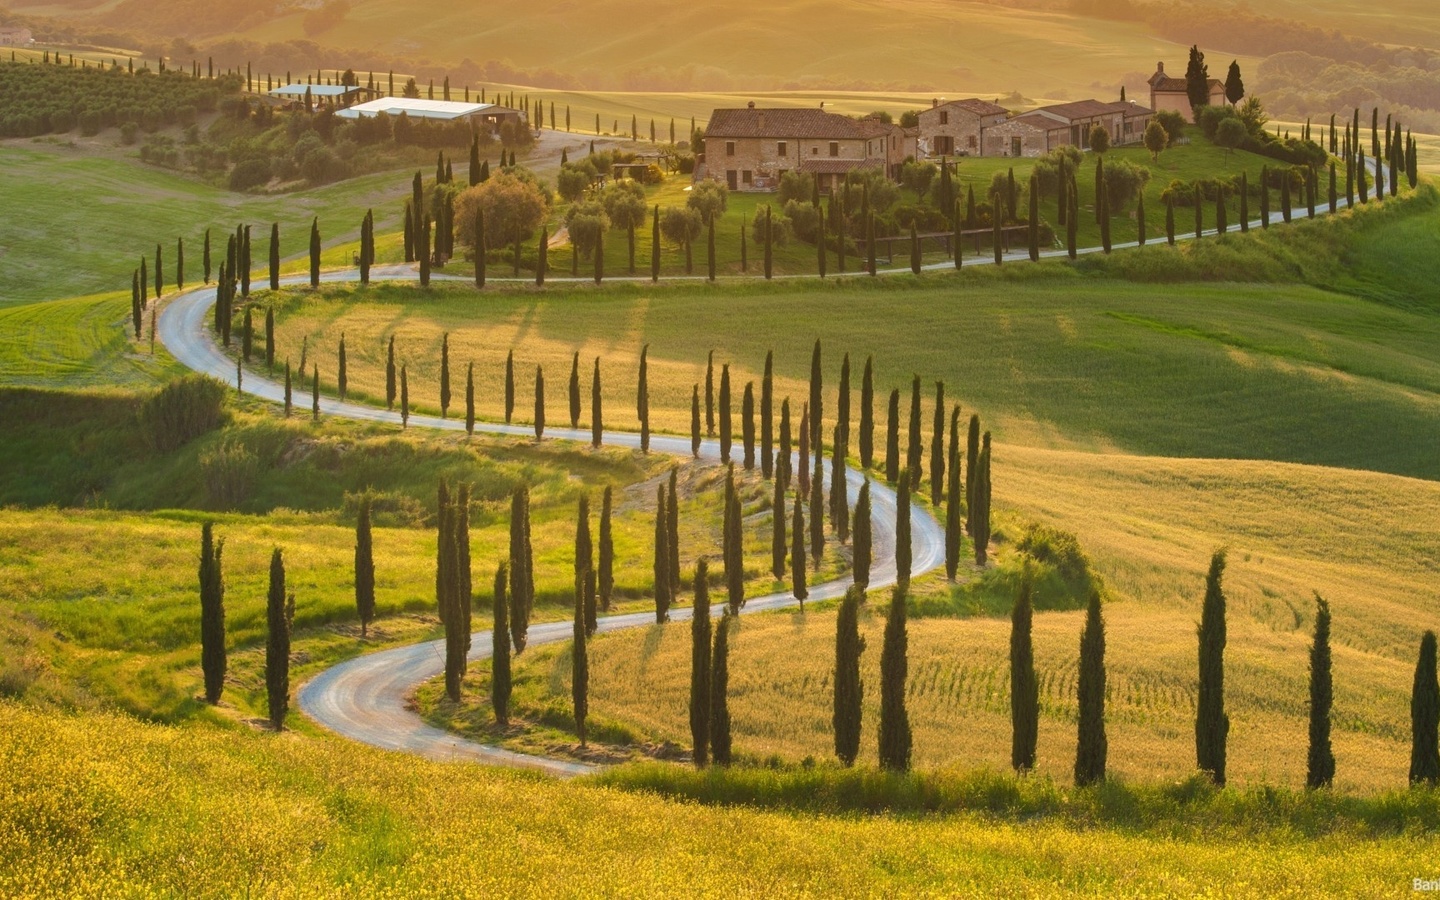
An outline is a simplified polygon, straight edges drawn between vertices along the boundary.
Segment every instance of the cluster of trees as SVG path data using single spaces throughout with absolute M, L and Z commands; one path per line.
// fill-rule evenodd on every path
M 234 76 L 202 81 L 176 71 L 156 72 L 146 68 L 135 71 L 132 59 L 127 66 L 92 64 L 83 60 L 61 63 L 58 53 L 51 63 L 0 62 L 0 92 L 7 100 L 0 114 L 0 137 L 27 137 L 78 130 L 84 135 L 93 135 L 105 128 L 127 125 L 152 132 L 169 125 L 190 125 L 200 115 L 217 110 L 222 100 L 237 95 L 243 82 Z

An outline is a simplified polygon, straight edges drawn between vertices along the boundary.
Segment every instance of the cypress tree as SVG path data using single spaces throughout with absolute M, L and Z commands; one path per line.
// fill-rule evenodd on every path
M 344 333 L 342 331 L 338 351 L 338 367 L 337 388 L 341 402 L 345 400 L 348 388 L 348 367 Z M 249 313 L 247 309 L 247 331 L 249 327 Z
M 571 430 L 578 429 L 578 423 L 581 411 L 581 400 L 578 367 L 578 351 L 572 354 L 572 369 L 567 384 L 567 395 Z
M 827 261 L 825 226 L 825 218 L 822 214 L 818 220 L 816 245 L 817 251 L 817 268 L 820 279 L 824 279 L 827 275 L 826 265 Z
M 910 266 L 913 274 L 920 275 L 922 259 L 917 229 L 914 221 L 912 221 L 910 231 Z
M 985 432 L 977 465 L 978 471 L 974 501 L 976 507 L 971 531 L 977 565 L 984 566 L 988 556 L 988 548 L 991 532 L 991 486 L 990 475 L 991 445 L 990 432 Z
M 877 276 L 876 247 L 874 217 L 874 213 L 869 213 L 865 218 L 865 232 L 867 252 L 867 271 L 870 276 Z
M 132 298 L 131 310 L 132 322 L 136 340 L 140 339 L 142 331 L 143 314 L 140 296 L 139 273 L 136 269 L 132 274 Z
M 732 465 L 728 469 L 725 496 L 726 511 L 725 520 L 725 539 L 724 543 L 727 590 L 727 600 L 730 612 L 737 615 L 744 604 L 744 562 L 742 507 L 734 483 L 734 471 Z
M 932 427 L 930 476 L 932 505 L 938 507 L 945 492 L 945 431 L 944 382 L 936 381 L 936 396 Z
M 290 635 L 294 612 L 294 594 L 286 595 L 284 565 L 281 550 L 277 548 L 272 552 L 269 589 L 267 597 L 267 637 L 265 667 L 268 715 L 271 728 L 276 731 L 281 730 L 288 711 Z
M 681 584 L 681 579 L 678 519 L 678 466 L 672 466 L 668 483 L 669 493 L 667 504 L 667 547 L 670 557 L 667 569 L 670 579 L 670 596 L 672 603 L 678 601 Z
M 310 284 L 312 288 L 318 288 L 320 275 L 321 240 L 317 217 L 312 220 L 312 226 L 309 249 L 310 259 Z
M 1292 208 L 1291 181 L 1293 169 L 1282 170 L 1281 185 L 1281 212 L 1283 221 L 1288 225 L 1292 220 Z
M 248 362 L 252 356 L 253 342 L 253 332 L 252 309 L 247 303 L 245 309 L 242 326 L 242 335 L 241 339 L 242 355 L 244 361 Z
M 611 519 L 612 515 L 612 487 L 607 485 L 603 494 L 598 540 L 598 595 L 601 608 L 606 611 L 610 611 L 613 595 L 613 564 L 614 560 L 613 539 Z
M 292 409 L 292 375 L 290 362 L 287 357 L 285 368 L 284 397 L 283 402 L 284 414 L 286 418 L 290 417 Z
M 598 449 L 601 445 L 603 436 L 603 415 L 600 359 L 597 355 L 594 362 L 592 377 L 591 404 L 591 438 L 592 446 Z M 572 415 L 578 418 L 579 411 L 578 388 L 578 373 L 577 375 L 576 398 L 572 403 Z
M 692 457 L 698 459 L 702 442 L 700 416 L 699 386 L 697 382 L 692 388 L 691 419 L 691 441 Z
M 572 696 L 573 712 L 577 735 L 581 746 L 586 746 L 586 721 L 588 714 L 588 653 L 585 614 L 584 585 L 593 585 L 594 573 L 587 570 L 577 586 L 573 623 L 572 654 Z
M 1224 194 L 1224 188 L 1217 185 L 1216 210 L 1216 230 L 1218 235 L 1225 235 L 1228 230 L 1227 212 Z
M 918 374 L 913 376 L 909 417 L 908 442 L 908 449 L 906 457 L 906 467 L 917 482 L 923 470 L 923 448 L 921 428 L 921 383 Z
M 728 364 L 724 364 L 722 368 L 719 395 L 719 439 L 721 462 L 726 465 L 731 461 L 732 437 L 731 394 Z
M 711 688 L 710 679 L 712 630 L 708 592 L 708 568 L 706 559 L 702 558 L 697 562 L 695 577 L 695 597 L 691 621 L 692 663 L 689 710 L 693 761 L 697 768 L 704 768 L 709 761 Z
M 1334 777 L 1335 761 L 1330 741 L 1331 725 L 1330 718 L 1333 698 L 1331 668 L 1330 633 L 1330 613 L 1327 601 L 1316 593 L 1316 614 L 1313 640 L 1310 651 L 1310 678 L 1309 682 L 1310 708 L 1306 787 L 1312 789 L 1331 786 Z
M 407 367 L 402 365 L 400 371 L 400 385 L 401 407 L 402 428 L 408 427 L 409 409 L 408 380 Z
M 821 342 L 817 338 L 812 351 L 809 388 L 809 438 L 812 445 L 820 445 L 823 432 L 821 426 L 823 415 L 823 383 Z
M 832 720 L 837 758 L 847 768 L 853 765 L 859 751 L 862 716 L 863 685 L 858 668 L 866 643 L 859 633 L 858 623 L 859 605 L 863 599 L 862 589 L 852 586 L 846 593 L 841 603 L 837 619 L 834 686 L 834 698 Z
M 416 251 L 417 235 L 415 227 L 415 218 L 411 203 L 407 201 L 404 208 L 403 229 L 404 254 L 406 263 L 412 263 L 416 261 L 417 252 Z
M 910 767 L 912 736 L 906 708 L 905 696 L 908 664 L 907 660 L 908 642 L 906 619 L 906 590 L 898 583 L 893 592 L 885 629 L 880 664 L 881 693 L 879 739 L 879 764 L 884 769 L 896 772 L 907 772 Z M 902 486 L 906 484 L 908 473 L 902 476 Z
M 859 587 L 862 592 L 868 588 L 873 557 L 872 544 L 872 526 L 870 492 L 870 483 L 868 477 L 864 481 L 858 496 L 854 514 L 854 530 L 852 552 L 852 575 L 854 584 Z
M 543 286 L 547 270 L 548 240 L 547 228 L 542 227 L 542 233 L 537 248 L 537 260 L 535 276 L 535 283 L 537 287 Z
M 658 282 L 660 270 L 661 250 L 659 214 L 659 208 L 658 203 L 654 208 L 652 230 L 651 265 L 651 276 L 652 282 Z
M 596 234 L 596 246 L 593 259 L 594 263 L 594 284 L 599 285 L 603 282 L 604 274 L 604 237 L 603 231 Z
M 505 372 L 504 397 L 505 417 L 506 425 L 510 424 L 512 420 L 516 397 L 513 349 L 507 352 Z
M 783 489 L 788 490 L 791 479 L 792 469 L 792 433 L 790 415 L 790 405 L 788 397 L 782 401 L 779 435 L 779 448 L 776 460 L 776 478 L 783 483 Z
M 981 444 L 981 434 L 978 414 L 972 414 L 968 426 L 965 468 L 965 498 L 967 514 L 966 529 L 973 537 L 975 533 L 975 488 L 978 480 L 977 475 Z
M 743 465 L 746 470 L 753 470 L 755 465 L 755 446 L 754 397 L 753 382 L 746 382 L 742 400 L 742 431 Z
M 841 436 L 838 423 L 835 430 L 835 449 L 831 456 L 831 482 L 830 513 L 831 521 L 839 539 L 842 544 L 848 541 L 850 528 L 848 498 L 848 484 L 846 478 L 846 457 L 840 448 Z
M 1002 193 L 997 191 L 992 194 L 992 240 L 994 261 L 997 266 L 1002 264 L 1002 235 L 1003 215 L 1002 208 L 1003 204 Z
M 280 270 L 279 227 L 278 223 L 272 223 L 269 248 L 269 277 L 270 289 L 274 291 L 279 289 Z
M 788 551 L 786 536 L 787 518 L 785 508 L 785 493 L 782 479 L 776 478 L 773 483 L 772 510 L 772 574 L 776 581 L 783 581 L 785 573 L 785 563 Z
M 1362 149 L 1359 154 L 1358 161 L 1356 165 L 1356 177 L 1358 186 L 1359 198 L 1361 204 L 1368 204 L 1369 196 L 1369 182 L 1366 164 L 1366 158 Z M 142 262 L 142 276 L 143 274 L 143 260 Z
M 668 543 L 669 532 L 666 511 L 666 494 L 664 485 L 659 485 L 657 489 L 657 502 L 655 518 L 653 568 L 656 622 L 662 624 L 668 621 L 668 610 L 671 604 L 670 590 L 671 578 L 668 570 L 670 558 Z
M 639 371 L 637 391 L 637 412 L 641 428 L 641 446 L 642 452 L 648 454 L 650 438 L 649 407 L 648 400 L 648 343 L 642 349 L 639 366 Z
M 139 273 L 140 291 L 140 301 L 143 308 L 148 302 L 148 262 L 143 253 L 140 259 Z
M 901 473 L 897 492 L 895 561 L 897 570 L 897 595 L 902 596 L 907 595 L 912 564 L 911 521 L 911 473 L 907 470 Z
M 448 332 L 442 334 L 442 354 L 440 372 L 440 378 L 439 397 L 442 414 L 442 418 L 447 418 L 451 398 Z
M 476 420 L 475 409 L 474 368 L 474 363 L 470 361 L 467 365 L 466 390 L 466 429 L 467 435 L 473 435 Z
M 160 299 L 163 294 L 163 283 L 162 246 L 157 243 L 155 254 L 154 279 L 155 292 L 156 300 Z
M 962 542 L 962 517 L 959 427 L 959 404 L 953 407 L 950 425 L 949 464 L 945 506 L 946 510 L 945 564 L 948 579 L 952 582 L 956 579 Z
M 1108 745 L 1105 730 L 1105 638 L 1099 591 L 1092 591 L 1087 608 L 1086 622 L 1080 640 L 1080 658 L 1078 692 L 1079 719 L 1077 748 L 1074 775 L 1077 786 L 1085 786 L 1105 779 Z
M 491 672 L 491 700 L 497 724 L 503 727 L 508 725 L 508 716 L 511 687 L 509 601 L 506 595 L 508 575 L 507 563 L 501 562 L 497 570 L 493 588 L 492 609 L 493 614 Z
M 1229 721 L 1224 709 L 1223 656 L 1226 639 L 1226 599 L 1221 585 L 1226 561 L 1225 551 L 1219 550 L 1213 555 L 1206 581 L 1206 591 L 1198 633 L 1199 641 L 1199 689 L 1197 701 L 1196 736 L 1197 768 L 1208 773 L 1217 785 L 1225 785 L 1226 749 Z
M 770 207 L 767 205 L 766 209 L 764 235 L 764 253 L 763 258 L 764 266 L 763 270 L 765 279 L 770 280 L 773 276 L 772 220 Z
M 394 409 L 397 391 L 397 370 L 395 356 L 395 339 L 393 335 L 389 338 L 387 354 L 386 375 L 387 409 Z M 270 353 L 271 342 L 267 336 L 267 357 Z M 267 319 L 267 332 L 270 332 Z
M 1260 182 L 1260 212 L 1262 229 L 1268 229 L 1270 225 L 1271 212 L 1270 207 L 1270 194 L 1268 166 L 1262 166 Z
M 485 286 L 487 271 L 487 258 L 484 216 L 483 209 L 477 205 L 475 232 L 475 265 L 474 278 L 476 287 L 481 289 Z
M 806 565 L 806 526 L 803 508 L 804 504 L 797 498 L 792 511 L 791 560 L 792 594 L 796 599 L 802 612 L 804 608 L 804 600 L 808 598 L 807 570 Z
M 873 373 L 873 356 L 867 356 L 862 379 L 858 444 L 861 469 L 868 471 L 873 468 L 873 406 L 874 396 Z
M 537 365 L 536 369 L 535 384 L 534 417 L 534 429 L 537 442 L 542 439 L 545 425 L 545 385 L 542 367 Z
M 1248 175 L 1243 169 L 1240 175 L 1239 194 L 1239 207 L 1240 229 L 1242 233 L 1248 233 L 1250 225 Z
M 1426 631 L 1423 635 L 1415 673 L 1411 704 L 1412 742 L 1409 782 L 1413 785 L 1422 783 L 1433 786 L 1440 780 L 1440 719 L 1440 687 L 1437 683 L 1436 664 L 1436 637 L 1434 631 Z
M 954 205 L 952 215 L 952 238 L 954 267 L 957 271 L 962 268 L 963 260 L 962 232 L 963 228 L 960 202 L 957 200 Z M 1063 222 L 1064 205 L 1062 201 L 1061 206 L 1062 218 Z
M 431 262 L 432 258 L 431 239 L 431 221 L 427 218 L 420 223 L 418 230 L 419 249 L 417 254 L 419 263 L 419 282 L 421 287 L 428 287 L 431 279 Z M 517 239 L 517 277 L 518 275 L 518 237 Z
M 899 400 L 900 394 L 898 389 L 893 389 L 890 395 L 888 408 L 886 446 L 885 474 L 887 482 L 894 483 L 898 481 L 901 465 L 899 446 Z
M 1195 225 L 1194 236 L 1198 241 L 1203 235 L 1203 192 L 1200 183 L 1196 182 L 1194 186 L 1193 204 L 1195 219 Z
M 1038 262 L 1040 250 L 1039 243 L 1039 195 L 1038 176 L 1032 173 L 1030 182 L 1029 195 L 1029 215 L 1027 233 L 1030 257 L 1033 262 Z
M 589 498 L 582 493 L 578 504 L 575 539 L 574 580 L 577 598 L 583 605 L 584 579 L 587 572 L 593 572 L 595 567 L 590 529 Z
M 730 721 L 728 706 L 728 634 L 733 615 L 727 612 L 721 618 L 716 628 L 711 674 L 710 729 L 711 757 L 715 765 L 726 766 L 730 764 L 732 747 Z
M 707 436 L 715 436 L 716 429 L 715 412 L 714 367 L 714 352 L 712 348 L 707 355 L 707 366 L 705 379 Z
M 527 640 L 529 619 L 533 606 L 533 549 L 531 539 L 528 486 L 522 484 L 512 495 L 509 568 L 510 582 L 510 628 L 513 647 L 517 654 L 524 650 Z
M 1337 188 L 1337 169 L 1336 164 L 1332 161 L 1328 168 L 1328 193 L 1327 197 L 1328 205 L 1328 211 L 1333 214 L 1336 210 L 1338 201 Z
M 1038 682 L 1035 670 L 1032 639 L 1033 609 L 1032 603 L 1033 573 L 1026 564 L 1020 583 L 1018 596 L 1012 608 L 1010 647 L 1010 698 L 1012 725 L 1012 767 L 1022 775 L 1034 770 L 1038 732 Z
M 810 521 L 809 525 L 811 565 L 818 570 L 824 553 L 824 516 L 823 479 L 821 473 L 821 462 L 817 453 L 814 476 L 812 480 L 809 498 L 809 511 Z
M 373 546 L 371 526 L 372 497 L 367 493 L 361 499 L 357 524 L 355 554 L 355 595 L 357 612 L 362 628 L 362 638 L 367 636 L 368 624 L 373 621 L 375 609 L 375 571 L 373 559 Z
M 834 452 L 843 457 L 848 456 L 850 428 L 851 385 L 849 352 L 843 354 L 839 386 L 837 392 L 837 404 Z
M 773 351 L 767 351 L 761 386 L 760 405 L 760 457 L 763 477 L 770 479 L 774 473 L 773 392 Z
M 318 375 L 318 363 L 312 366 L 313 375 L 312 380 L 312 419 L 318 421 L 320 410 L 320 393 Z
M 224 541 L 215 542 L 213 538 L 213 524 L 208 521 L 202 524 L 202 544 L 199 571 L 201 618 L 202 667 L 206 702 L 215 705 L 222 694 L 227 663 L 225 643 L 224 582 L 222 566 Z
M 1145 208 L 1144 207 L 1144 196 L 1143 191 L 1139 193 L 1137 200 L 1136 218 L 1137 226 L 1137 240 L 1138 246 L 1144 247 L 1146 243 Z
M 809 496 L 810 488 L 810 460 L 809 447 L 810 443 L 809 410 L 808 404 L 802 407 L 802 413 L 799 425 L 799 436 L 798 447 L 799 469 L 796 480 L 797 499 L 802 499 Z

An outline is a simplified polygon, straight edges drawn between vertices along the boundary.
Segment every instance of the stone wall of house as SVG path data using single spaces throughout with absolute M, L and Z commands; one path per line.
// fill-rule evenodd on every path
M 1020 157 L 1032 158 L 1042 156 L 1047 150 L 1047 132 L 1027 122 L 1019 122 L 1011 120 L 986 128 L 984 132 L 984 155 L 988 157 L 1013 157 L 1013 139 L 1017 138 L 1021 140 Z
M 1002 115 L 982 117 L 958 106 L 941 106 L 923 110 L 919 114 L 920 143 L 924 145 L 930 158 L 936 158 L 940 156 L 981 155 L 981 125 L 999 124 L 1006 118 Z M 946 153 L 937 138 L 949 138 L 954 147 Z
M 798 169 L 803 159 L 866 159 L 866 142 L 862 139 L 842 139 L 838 141 L 838 156 L 830 156 L 830 139 L 735 138 L 707 137 L 705 141 L 705 176 L 727 184 L 730 173 L 734 172 L 734 189 L 742 191 L 772 191 L 778 188 L 780 176 L 785 171 Z M 781 156 L 779 144 L 785 142 L 785 155 Z M 729 143 L 734 145 L 732 154 L 726 152 Z

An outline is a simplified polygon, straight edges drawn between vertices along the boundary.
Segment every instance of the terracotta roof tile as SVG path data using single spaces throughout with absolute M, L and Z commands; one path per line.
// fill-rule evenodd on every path
M 811 108 L 749 108 L 743 109 L 718 109 L 713 111 L 706 129 L 706 138 L 780 138 L 803 139 L 860 139 L 865 136 L 858 122 L 848 117 Z

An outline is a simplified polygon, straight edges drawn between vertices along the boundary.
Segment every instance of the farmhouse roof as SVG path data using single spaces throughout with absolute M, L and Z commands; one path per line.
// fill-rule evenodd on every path
M 713 111 L 706 129 L 706 138 L 854 139 L 862 138 L 864 134 L 858 122 L 848 117 L 811 108 L 747 108 L 743 109 L 717 109 Z
M 957 107 L 978 116 L 1004 115 L 1009 113 L 1007 109 L 992 102 L 976 98 L 965 98 L 937 104 L 931 107 L 937 109 L 943 109 L 949 107 Z
M 1157 70 L 1148 82 L 1156 93 L 1189 93 L 1186 78 L 1177 78 L 1166 75 L 1163 61 L 1157 64 Z M 1212 94 L 1217 88 L 1223 91 L 1224 85 L 1220 80 L 1211 78 L 1207 83 Z
M 407 98 L 385 97 L 363 103 L 338 111 L 337 115 L 346 118 L 356 118 L 373 116 L 383 113 L 393 116 L 405 113 L 412 118 L 424 118 L 450 120 L 488 113 L 511 113 L 515 111 L 493 104 Z
M 308 90 L 312 97 L 332 97 L 345 96 L 365 90 L 357 86 L 331 85 L 317 85 L 302 83 L 295 83 L 276 88 L 267 93 L 274 96 L 303 98 Z
M 1153 111 L 1137 103 L 1125 101 L 1114 101 L 1110 102 L 1087 99 L 1037 108 L 1025 114 L 1025 116 L 1040 115 L 1057 122 L 1070 123 L 1078 119 L 1085 119 L 1119 112 L 1127 116 L 1140 116 L 1152 114 Z

